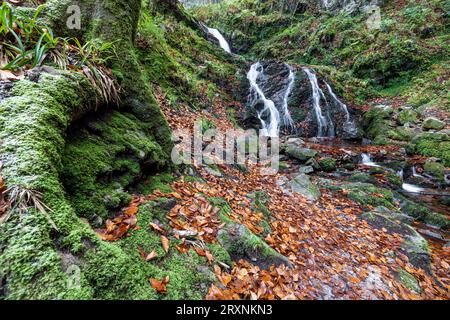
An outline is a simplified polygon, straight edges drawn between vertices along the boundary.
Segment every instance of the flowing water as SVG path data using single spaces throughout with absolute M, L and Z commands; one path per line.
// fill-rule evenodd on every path
M 313 106 L 316 116 L 318 127 L 318 137 L 334 137 L 334 126 L 331 120 L 330 123 L 327 118 L 323 114 L 321 106 L 321 100 L 326 101 L 325 95 L 319 86 L 317 77 L 311 70 L 307 68 L 303 68 L 303 70 L 307 75 L 309 79 L 312 89 L 313 97 Z
M 381 167 L 378 165 L 374 162 L 373 161 L 370 155 L 368 154 L 363 153 L 362 155 L 361 153 L 362 160 L 362 164 L 366 166 L 373 167 Z
M 258 62 L 251 66 L 250 70 L 247 75 L 247 77 L 250 83 L 252 104 L 255 105 L 259 101 L 263 102 L 264 106 L 261 110 L 257 110 L 257 114 L 262 126 L 261 132 L 263 136 L 272 137 L 279 137 L 280 121 L 280 114 L 273 101 L 269 99 L 267 99 L 263 91 L 259 86 L 257 82 L 258 78 L 265 73 L 262 65 Z M 266 115 L 268 113 L 269 116 L 267 120 Z
M 282 122 L 283 124 L 288 130 L 293 131 L 295 127 L 295 125 L 290 113 L 289 108 L 288 102 L 294 86 L 296 74 L 294 70 L 291 66 L 286 64 L 286 65 L 289 69 L 288 86 L 285 93 L 283 101 L 282 112 Z
M 346 117 L 346 121 L 344 124 L 344 132 L 348 133 L 349 135 L 354 136 L 357 134 L 357 127 L 355 121 L 352 119 L 348 109 L 347 105 L 342 102 L 336 95 L 329 84 L 325 82 L 326 85 L 329 93 L 334 100 L 337 105 L 339 105 L 343 112 L 345 113 Z
M 212 28 L 207 27 L 208 31 L 212 36 L 218 40 L 220 45 L 222 49 L 228 53 L 231 53 L 231 49 L 229 44 L 222 34 L 221 34 L 219 30 Z

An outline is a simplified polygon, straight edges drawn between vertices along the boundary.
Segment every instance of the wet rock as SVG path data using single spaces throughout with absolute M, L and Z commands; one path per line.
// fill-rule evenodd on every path
M 316 170 L 311 166 L 303 166 L 299 168 L 299 173 L 304 174 L 309 174 L 314 172 Z
M 438 119 L 434 117 L 427 117 L 429 118 L 425 119 L 422 125 L 422 127 L 426 130 L 440 130 L 444 128 L 446 124 L 445 123 L 445 122 Z

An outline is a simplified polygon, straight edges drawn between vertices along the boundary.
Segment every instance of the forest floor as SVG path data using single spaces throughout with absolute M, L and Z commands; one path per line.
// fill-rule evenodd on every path
M 448 250 L 433 248 L 432 259 L 432 269 L 435 276 L 413 266 L 400 249 L 404 240 L 401 235 L 388 233 L 386 229 L 375 229 L 360 217 L 363 212 L 362 206 L 348 199 L 343 191 L 341 196 L 323 190 L 320 200 L 312 202 L 296 192 L 288 196 L 276 182 L 285 174 L 261 175 L 261 165 L 248 163 L 246 173 L 227 165 L 219 165 L 221 176 L 214 175 L 203 166 L 195 163 L 194 168 L 202 180 L 193 182 L 181 176 L 172 186 L 173 192 L 165 194 L 158 190 L 151 195 L 137 196 L 132 205 L 137 206 L 142 202 L 162 197 L 177 198 L 177 205 L 167 214 L 172 228 L 180 230 L 195 230 L 203 242 L 216 242 L 217 231 L 223 226 L 218 216 L 218 211 L 208 199 L 219 198 L 226 200 L 232 210 L 229 215 L 231 219 L 244 225 L 255 234 L 263 235 L 261 223 L 265 215 L 252 209 L 248 195 L 258 192 L 265 192 L 270 198 L 266 206 L 272 215 L 269 223 L 271 231 L 264 239 L 270 246 L 289 259 L 293 267 L 273 266 L 265 270 L 245 260 L 237 261 L 234 267 L 228 268 L 205 252 L 214 267 L 215 273 L 221 284 L 210 288 L 207 299 L 449 299 L 450 280 L 447 273 L 450 254 Z M 233 128 L 224 105 L 217 101 L 209 111 L 197 112 L 184 108 L 178 110 L 168 107 L 162 108 L 172 129 L 193 129 L 194 122 L 205 118 L 214 123 L 219 130 Z M 415 293 L 407 289 L 396 277 L 399 267 L 418 278 L 422 293 Z M 157 98 L 162 106 L 166 105 L 164 96 L 160 93 Z M 179 252 L 187 252 L 186 248 L 179 247 Z

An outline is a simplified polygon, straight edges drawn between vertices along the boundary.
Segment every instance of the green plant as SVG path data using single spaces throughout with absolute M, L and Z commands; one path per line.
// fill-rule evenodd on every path
M 32 17 L 19 15 L 14 7 L 7 2 L 3 2 L 0 7 L 0 69 L 19 72 L 39 67 L 45 62 L 49 62 L 64 70 L 69 69 L 83 73 L 89 80 L 106 103 L 117 103 L 119 99 L 119 89 L 113 77 L 110 69 L 106 67 L 110 59 L 116 56 L 114 43 L 89 41 L 83 44 L 76 38 L 63 38 L 55 36 L 52 29 L 37 19 L 44 7 L 43 5 L 37 7 Z

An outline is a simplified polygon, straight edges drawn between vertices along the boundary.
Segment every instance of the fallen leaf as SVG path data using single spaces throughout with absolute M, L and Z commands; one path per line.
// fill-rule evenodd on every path
M 162 235 L 161 236 L 161 241 L 163 248 L 166 253 L 168 253 L 169 249 L 170 242 L 168 238 Z

